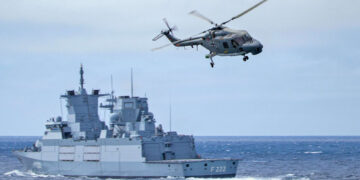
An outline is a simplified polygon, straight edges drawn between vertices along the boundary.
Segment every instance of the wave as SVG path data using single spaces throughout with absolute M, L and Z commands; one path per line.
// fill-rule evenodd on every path
M 310 180 L 309 178 L 299 177 L 297 177 L 293 174 L 288 174 L 286 175 L 279 176 L 273 177 L 265 177 L 239 176 L 232 178 L 212 178 L 210 179 L 227 180 L 289 180 L 287 179 L 296 180 Z M 52 175 L 38 174 L 31 171 L 26 171 L 26 172 L 18 170 L 14 170 L 4 173 L 5 176 L 14 177 L 18 176 L 19 177 L 26 177 L 45 178 L 56 178 L 63 177 L 65 176 L 57 175 Z M 165 178 L 159 178 L 164 180 L 169 179 L 174 179 L 179 180 L 177 179 L 188 180 L 209 180 L 209 178 L 193 178 L 195 177 L 187 178 L 172 177 L 169 177 Z M 81 178 L 90 179 L 96 179 L 98 178 L 83 177 Z M 119 180 L 117 179 L 107 178 L 106 180 Z
M 65 176 L 58 175 L 54 175 L 38 174 L 31 171 L 26 171 L 26 172 L 18 170 L 11 170 L 13 171 L 5 172 L 4 175 L 6 176 L 10 176 L 15 177 L 13 176 L 28 177 L 45 178 L 49 178 L 49 177 L 53 178 L 58 177 L 63 177 Z

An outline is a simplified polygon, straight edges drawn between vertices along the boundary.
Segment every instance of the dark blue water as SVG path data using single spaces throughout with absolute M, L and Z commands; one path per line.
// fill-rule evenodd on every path
M 275 180 L 282 179 L 286 180 L 295 179 L 360 179 L 360 137 L 196 137 L 196 143 L 197 151 L 201 154 L 203 158 L 237 158 L 241 159 L 237 173 L 237 177 L 232 179 L 262 179 L 266 180 L 275 179 Z M 30 146 L 38 137 L 0 137 L 0 179 L 74 179 L 90 179 L 85 177 L 72 178 L 68 177 L 40 175 L 24 171 L 21 165 L 16 158 L 11 155 L 11 151 L 15 149 L 20 149 L 26 146 Z

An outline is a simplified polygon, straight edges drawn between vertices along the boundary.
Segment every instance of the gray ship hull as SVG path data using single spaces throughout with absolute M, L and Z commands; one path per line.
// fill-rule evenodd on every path
M 70 176 L 104 177 L 123 178 L 149 178 L 166 177 L 170 176 L 175 177 L 235 177 L 238 164 L 238 160 L 232 159 L 200 159 L 168 160 L 141 162 L 105 162 L 97 161 L 99 162 L 53 161 L 44 161 L 32 158 L 29 157 L 29 153 L 37 153 L 35 152 L 27 152 L 15 151 L 14 153 L 27 170 L 30 170 L 36 173 L 42 174 L 46 174 Z

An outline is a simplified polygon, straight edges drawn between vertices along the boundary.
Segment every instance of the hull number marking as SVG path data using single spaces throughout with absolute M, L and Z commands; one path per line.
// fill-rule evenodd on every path
M 226 172 L 226 166 L 217 166 L 215 167 L 211 167 L 210 170 L 212 172 Z

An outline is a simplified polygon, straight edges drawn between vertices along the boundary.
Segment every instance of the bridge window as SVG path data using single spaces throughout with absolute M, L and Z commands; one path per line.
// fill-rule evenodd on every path
M 170 143 L 166 143 L 165 146 L 166 147 L 171 147 L 171 144 Z
M 227 49 L 229 48 L 228 43 L 227 42 L 223 42 L 223 47 Z

